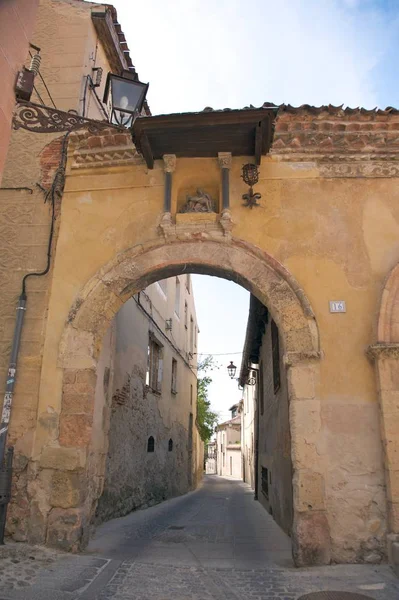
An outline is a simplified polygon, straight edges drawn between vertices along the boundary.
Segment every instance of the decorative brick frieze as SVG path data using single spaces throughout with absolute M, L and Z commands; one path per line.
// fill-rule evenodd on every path
M 343 109 L 339 107 L 323 107 L 317 110 L 310 107 L 301 107 L 297 109 L 290 107 L 281 107 L 276 120 L 274 137 L 271 154 L 288 157 L 292 155 L 305 155 L 309 161 L 309 154 L 319 158 L 323 156 L 325 160 L 330 160 L 337 155 L 346 155 L 356 154 L 359 161 L 361 155 L 365 155 L 367 160 L 399 160 L 399 117 L 395 111 L 368 111 L 361 109 Z M 384 176 L 377 169 L 373 176 Z M 388 172 L 385 176 L 395 176 L 397 172 L 393 173 Z M 350 173 L 349 176 L 357 176 Z
M 71 134 L 70 139 L 70 152 L 72 155 L 72 160 L 71 169 L 114 166 L 144 162 L 132 142 L 131 137 L 129 132 L 120 132 L 113 129 L 107 129 L 94 135 L 87 131 L 81 131 Z

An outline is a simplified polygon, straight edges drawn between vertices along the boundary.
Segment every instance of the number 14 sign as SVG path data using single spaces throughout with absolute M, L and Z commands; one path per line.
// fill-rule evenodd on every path
M 333 313 L 345 313 L 346 311 L 346 305 L 345 301 L 341 300 L 343 301 L 331 301 L 329 302 L 330 312 Z

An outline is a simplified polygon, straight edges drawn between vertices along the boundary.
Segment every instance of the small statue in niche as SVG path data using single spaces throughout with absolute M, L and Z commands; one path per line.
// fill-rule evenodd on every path
M 207 213 L 215 212 L 215 204 L 211 197 L 208 193 L 201 189 L 197 189 L 196 195 L 191 196 L 189 195 L 186 196 L 186 203 L 182 207 L 180 211 L 181 213 L 204 212 L 209 212 Z

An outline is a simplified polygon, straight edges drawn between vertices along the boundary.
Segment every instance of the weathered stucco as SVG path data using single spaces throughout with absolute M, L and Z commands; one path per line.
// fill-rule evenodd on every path
M 269 319 L 262 337 L 259 355 L 258 404 L 259 409 L 258 440 L 259 447 L 258 480 L 258 486 L 257 495 L 259 500 L 273 516 L 277 523 L 290 535 L 293 518 L 293 477 L 291 455 L 291 442 L 287 380 L 283 358 L 283 352 L 280 345 L 279 349 L 280 377 L 280 388 L 274 392 L 271 324 Z M 262 468 L 268 468 L 268 495 L 262 489 Z M 296 414 L 294 406 L 291 414 Z M 294 420 L 291 426 L 295 427 Z
M 187 276 L 183 276 L 180 287 L 181 319 L 174 312 L 176 287 L 175 279 L 164 281 L 166 295 L 155 284 L 124 304 L 116 315 L 104 339 L 97 369 L 97 384 L 96 395 L 101 397 L 98 417 L 109 423 L 105 445 L 107 447 L 103 488 L 94 517 L 96 523 L 110 518 L 124 515 L 135 509 L 151 505 L 174 496 L 185 493 L 196 486 L 197 468 L 203 465 L 202 444 L 189 445 L 194 433 L 196 412 L 196 357 L 191 359 L 192 365 L 185 359 L 189 349 L 186 343 L 189 331 L 185 328 L 183 311 L 185 301 L 189 307 L 188 313 L 195 318 L 195 309 L 193 299 L 186 286 Z M 155 393 L 146 382 L 146 373 L 148 366 L 148 346 L 150 332 L 155 335 L 162 345 L 162 375 L 159 393 Z M 171 388 L 171 369 L 172 357 L 176 362 L 177 378 L 175 392 Z M 172 333 L 165 331 L 165 320 L 173 313 Z M 147 445 L 150 436 L 154 437 L 154 452 L 148 452 Z M 190 437 L 190 412 L 192 416 Z M 172 448 L 168 447 L 172 439 Z
M 292 536 L 297 564 L 337 561 L 378 560 L 384 555 L 386 534 L 397 534 L 398 501 L 396 451 L 397 419 L 384 417 L 389 404 L 394 415 L 399 383 L 396 378 L 397 340 L 380 331 L 395 331 L 396 311 L 388 311 L 387 323 L 376 330 L 385 278 L 399 261 L 396 233 L 399 220 L 397 174 L 397 133 L 399 119 L 396 114 L 324 109 L 316 112 L 306 108 L 294 111 L 280 109 L 271 155 L 263 157 L 256 191 L 262 193 L 261 206 L 250 210 L 242 205 L 241 195 L 247 190 L 240 176 L 242 164 L 252 157 L 233 157 L 230 175 L 230 213 L 209 216 L 186 215 L 176 221 L 174 211 L 185 191 L 195 185 L 220 193 L 220 172 L 217 159 L 177 159 L 172 191 L 172 215 L 163 215 L 164 175 L 161 160 L 149 171 L 134 149 L 128 135 L 108 133 L 94 138 L 87 134 L 72 135 L 65 192 L 62 203 L 44 341 L 39 390 L 29 394 L 29 404 L 38 408 L 27 476 L 32 515 L 28 532 L 24 517 L 18 526 L 31 538 L 75 549 L 84 543 L 90 519 L 96 508 L 105 467 L 101 448 L 93 443 L 93 407 L 66 411 L 65 392 L 78 393 L 93 397 L 103 337 L 119 308 L 133 294 L 158 279 L 189 271 L 224 276 L 245 286 L 265 304 L 279 327 L 287 375 L 292 447 L 294 518 Z M 369 345 L 379 341 L 385 346 L 377 361 L 378 382 L 365 352 Z M 21 426 L 24 415 L 17 402 L 12 419 L 12 436 Z M 329 300 L 346 300 L 347 313 L 329 313 Z M 379 424 L 379 409 L 382 405 L 382 429 Z

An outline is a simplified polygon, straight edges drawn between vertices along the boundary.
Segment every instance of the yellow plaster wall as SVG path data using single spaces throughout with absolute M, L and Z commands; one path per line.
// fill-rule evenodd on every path
M 324 434 L 317 450 L 324 458 L 327 502 L 336 557 L 353 559 L 359 531 L 365 541 L 383 533 L 385 526 L 385 500 L 376 385 L 372 368 L 365 355 L 366 347 L 375 340 L 379 301 L 384 278 L 399 258 L 399 249 L 394 233 L 399 224 L 398 191 L 395 179 L 320 178 L 316 167 L 281 163 L 275 158 L 263 159 L 261 178 L 256 190 L 262 193 L 261 206 L 251 210 L 242 206 L 241 195 L 247 190 L 239 175 L 244 158 L 234 158 L 231 174 L 231 211 L 234 224 L 233 236 L 259 247 L 285 265 L 304 290 L 314 310 L 320 333 L 322 355 L 319 392 L 322 404 L 321 419 Z M 69 172 L 62 205 L 61 227 L 55 264 L 41 382 L 39 415 L 51 411 L 59 413 L 61 406 L 61 372 L 57 365 L 59 346 L 69 309 L 82 288 L 93 276 L 119 253 L 130 247 L 159 238 L 158 225 L 163 205 L 163 165 L 158 161 L 150 172 L 144 165 Z M 175 200 L 188 181 L 201 188 L 204 173 L 214 173 L 214 186 L 219 185 L 216 159 L 178 159 L 173 182 L 173 196 Z M 39 427 L 36 439 L 36 454 L 57 432 Z M 346 300 L 346 314 L 330 314 L 328 300 Z

